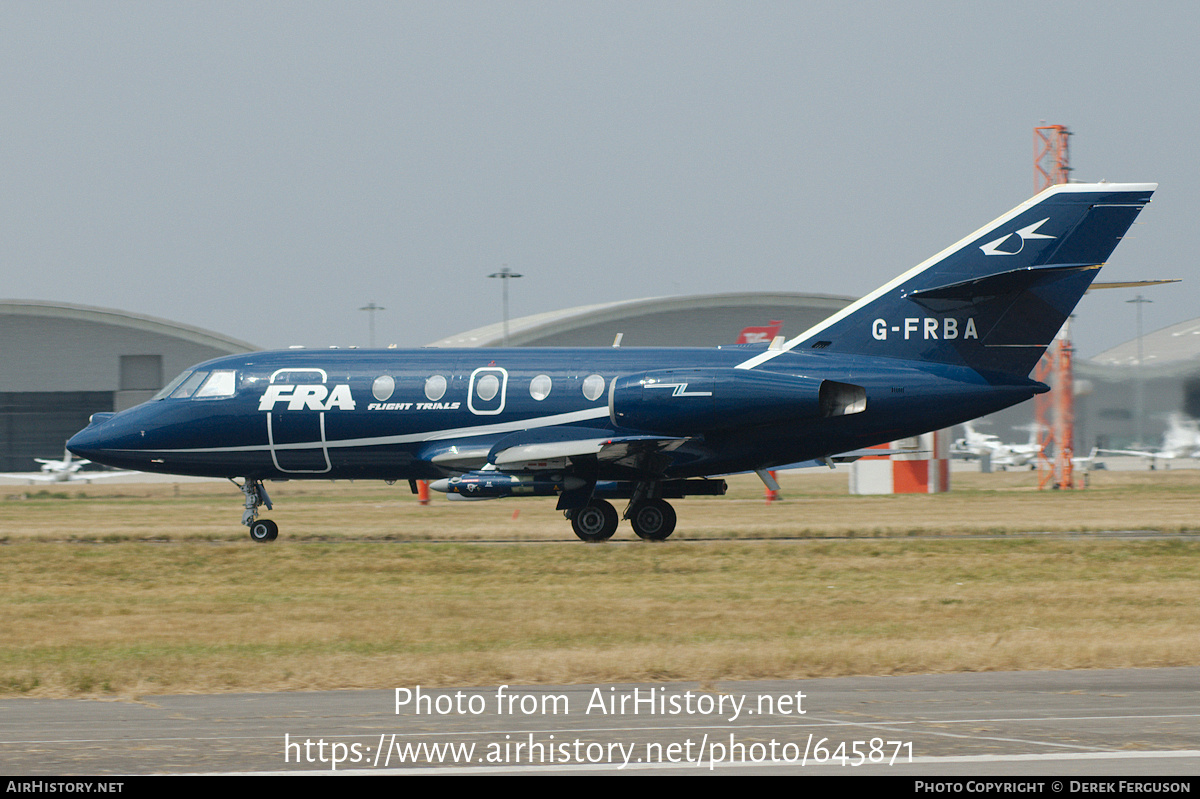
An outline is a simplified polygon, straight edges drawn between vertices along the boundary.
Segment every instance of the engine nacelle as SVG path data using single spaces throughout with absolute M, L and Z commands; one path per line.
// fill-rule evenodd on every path
M 838 416 L 862 412 L 866 406 L 865 389 L 860 386 L 809 377 L 731 368 L 712 369 L 698 368 L 650 371 L 615 378 L 610 388 L 609 407 L 611 421 L 620 427 L 668 434 L 693 434 L 732 427 L 784 423 L 795 420 Z

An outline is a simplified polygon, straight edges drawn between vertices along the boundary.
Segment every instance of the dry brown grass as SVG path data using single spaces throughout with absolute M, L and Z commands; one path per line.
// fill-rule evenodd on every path
M 1059 540 L 1013 535 L 992 539 L 908 538 L 916 528 L 943 534 L 1032 530 L 1187 529 L 1200 474 L 1101 474 L 1088 492 L 1030 492 L 1030 475 L 957 476 L 959 491 L 939 497 L 846 497 L 844 475 L 819 475 L 787 480 L 787 503 L 766 507 L 758 483 L 738 480 L 730 498 L 680 501 L 680 541 L 599 545 L 537 543 L 573 537 L 549 499 L 419 506 L 399 487 L 317 483 L 273 485 L 282 540 L 271 546 L 253 545 L 237 525 L 240 493 L 218 484 L 153 485 L 71 487 L 66 497 L 2 502 L 0 690 L 11 695 L 131 695 L 173 692 L 648 680 L 702 680 L 968 670 L 1186 665 L 1200 663 L 1200 543 L 1190 540 Z M 810 538 L 790 541 L 719 540 L 746 536 Z M 453 543 L 454 538 L 530 543 Z
M 954 474 L 954 491 L 942 495 L 848 496 L 846 474 L 812 470 L 780 476 L 785 501 L 767 507 L 762 486 L 754 476 L 731 477 L 728 496 L 692 498 L 675 503 L 680 519 L 676 539 L 860 536 L 1133 530 L 1176 532 L 1198 530 L 1196 497 L 1200 492 L 1200 469 L 1151 472 L 1096 472 L 1087 491 L 1038 491 L 1036 473 Z M 420 507 L 404 484 L 299 481 L 267 484 L 277 507 L 267 515 L 278 522 L 287 540 L 364 540 L 452 541 L 456 540 L 523 541 L 575 540 L 552 498 L 520 498 L 478 503 L 450 502 L 436 495 L 431 507 Z M 0 486 L 0 542 L 32 538 L 43 540 L 242 540 L 241 495 L 229 482 L 102 484 L 49 488 Z M 632 538 L 626 526 L 617 537 Z

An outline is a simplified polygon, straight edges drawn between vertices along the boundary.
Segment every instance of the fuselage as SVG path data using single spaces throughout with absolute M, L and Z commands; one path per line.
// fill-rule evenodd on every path
M 697 477 L 771 467 L 824 457 L 952 425 L 1028 399 L 1046 387 L 1029 379 L 984 374 L 966 367 L 880 357 L 832 355 L 816 351 L 784 352 L 753 370 L 783 386 L 836 381 L 865 391 L 865 405 L 841 416 L 755 411 L 765 400 L 754 387 L 723 379 L 763 347 L 737 347 L 710 349 L 606 348 L 554 349 L 289 350 L 224 357 L 196 365 L 149 402 L 117 414 L 100 414 L 68 443 L 74 454 L 122 468 L 201 476 L 260 479 L 435 479 L 480 467 L 461 453 L 486 453 L 496 442 L 521 431 L 566 427 L 615 435 L 658 434 L 672 426 L 670 402 L 649 406 L 664 419 L 641 417 L 633 428 L 613 413 L 614 388 L 621 377 L 646 372 L 717 376 L 716 387 L 700 392 L 683 380 L 668 385 L 680 402 L 715 400 L 735 409 L 682 434 L 660 474 L 665 478 Z M 626 478 L 616 466 L 599 479 Z

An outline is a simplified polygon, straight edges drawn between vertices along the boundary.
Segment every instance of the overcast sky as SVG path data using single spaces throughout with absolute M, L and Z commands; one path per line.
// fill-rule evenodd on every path
M 1069 125 L 1075 179 L 1161 183 L 1159 192 L 1099 279 L 1185 278 L 1180 286 L 1147 289 L 1146 331 L 1199 316 L 1200 124 L 1200 3 L 1088 3 L 456 2 L 262 3 L 0 2 L 0 244 L 4 278 L 0 296 L 110 307 L 204 327 L 263 347 L 367 345 L 369 301 L 387 308 L 377 315 L 377 343 L 415 346 L 501 319 L 501 282 L 485 277 L 506 265 L 525 276 L 511 284 L 512 317 L 603 301 L 730 291 L 799 291 L 860 296 L 1033 195 L 1032 128 L 1042 122 Z M 1074 333 L 1080 354 L 1091 355 L 1135 336 L 1133 289 L 1090 294 L 1081 305 Z

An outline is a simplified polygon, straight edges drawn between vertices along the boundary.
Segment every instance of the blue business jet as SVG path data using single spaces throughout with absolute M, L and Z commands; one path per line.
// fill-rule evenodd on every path
M 433 481 L 431 487 L 460 500 L 553 494 L 580 539 L 599 542 L 613 536 L 620 519 L 609 499 L 629 500 L 623 515 L 642 539 L 663 540 L 673 532 L 677 517 L 667 499 L 725 493 L 718 476 L 825 458 L 964 422 L 1050 390 L 1029 373 L 1156 188 L 1156 183 L 1055 185 L 793 339 L 716 348 L 437 349 L 261 352 L 213 359 L 187 370 L 148 402 L 120 413 L 99 413 L 67 445 L 78 456 L 123 469 L 238 479 L 246 500 L 243 521 L 255 541 L 275 540 L 279 527 L 258 512 L 272 507 L 264 480 L 357 479 Z

